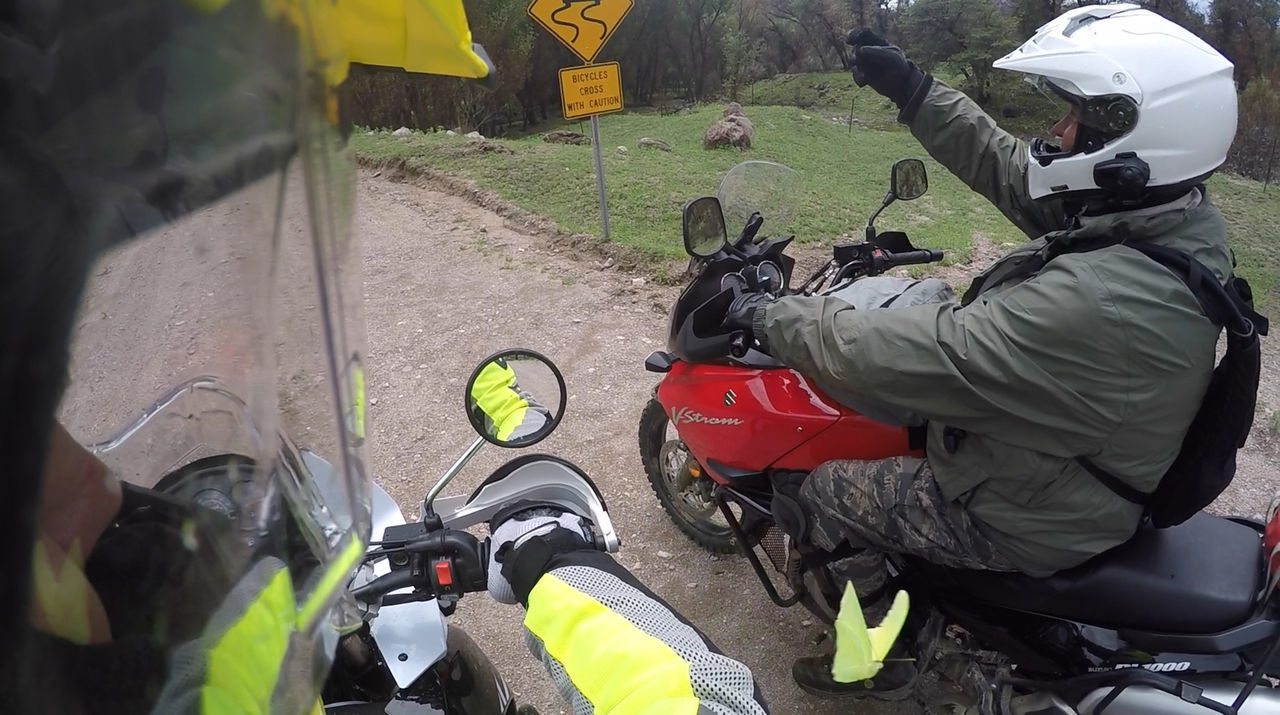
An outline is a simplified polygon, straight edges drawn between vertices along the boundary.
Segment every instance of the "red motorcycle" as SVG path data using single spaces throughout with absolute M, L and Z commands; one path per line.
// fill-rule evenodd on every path
M 685 243 L 694 277 L 673 306 L 667 352 L 655 352 L 645 361 L 648 370 L 665 374 L 640 420 L 640 451 L 653 490 L 678 527 L 696 543 L 714 552 L 729 553 L 744 545 L 758 547 L 792 587 L 791 597 L 781 597 L 751 547 L 744 550 L 773 600 L 784 607 L 800 602 L 829 621 L 840 592 L 820 577 L 822 597 L 800 584 L 799 564 L 783 531 L 770 520 L 771 474 L 808 471 L 831 459 L 875 459 L 908 454 L 917 448 L 911 430 L 877 422 L 828 397 L 810 380 L 751 347 L 742 331 L 726 331 L 720 324 L 730 301 L 742 291 L 763 290 L 776 294 L 813 294 L 826 288 L 831 291 L 894 267 L 942 260 L 942 252 L 915 249 L 902 232 L 876 233 L 874 220 L 892 201 L 917 199 L 928 188 L 924 164 L 911 158 L 894 165 L 889 194 L 868 223 L 865 243 L 836 245 L 831 259 L 800 287 L 789 285 L 795 261 L 784 252 L 794 237 L 756 239 L 765 217 L 756 209 L 768 207 L 771 221 L 785 223 L 798 203 L 798 176 L 786 166 L 762 161 L 747 161 L 733 168 L 722 181 L 717 196 L 692 200 L 683 209 Z M 725 220 L 742 220 L 743 230 L 734 241 L 728 242 Z
M 1049 713 L 1123 714 L 1280 712 L 1280 690 L 1263 677 L 1280 675 L 1280 607 L 1273 596 L 1280 573 L 1280 509 L 1272 509 L 1270 524 L 1199 514 L 1177 526 L 1160 530 L 1144 524 L 1132 540 L 1077 567 L 1047 578 L 947 569 L 914 557 L 890 555 L 890 586 L 910 592 L 909 628 L 917 661 L 962 685 L 967 694 L 929 708 L 978 715 Z M 902 232 L 876 233 L 873 220 L 895 199 L 917 199 L 928 187 L 922 162 L 908 159 L 894 164 L 890 191 L 867 225 L 865 241 L 834 246 L 832 258 L 798 288 L 790 284 L 795 261 L 784 252 L 793 237 L 756 239 L 764 219 L 741 207 L 798 203 L 785 189 L 799 180 L 790 169 L 765 162 L 745 162 L 726 175 L 717 196 L 693 200 L 683 208 L 684 236 L 692 277 L 672 308 L 668 349 L 650 354 L 645 368 L 663 376 L 640 419 L 639 442 L 645 471 L 664 508 L 687 537 L 713 552 L 741 551 L 772 600 L 783 608 L 799 603 L 829 624 L 837 611 L 842 588 L 827 565 L 840 554 L 824 554 L 790 540 L 799 506 L 777 487 L 831 459 L 875 459 L 922 452 L 923 440 L 914 429 L 877 422 L 828 396 L 807 378 L 754 348 L 743 333 L 722 327 L 728 306 L 741 291 L 765 291 L 775 295 L 832 292 L 895 267 L 941 260 L 941 252 L 916 249 Z M 735 240 L 727 239 L 726 213 L 745 227 Z

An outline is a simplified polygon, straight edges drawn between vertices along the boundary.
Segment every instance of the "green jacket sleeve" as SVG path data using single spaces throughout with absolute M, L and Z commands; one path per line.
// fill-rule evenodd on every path
M 994 120 L 964 94 L 935 80 L 910 123 L 911 131 L 933 158 L 943 165 L 971 188 L 992 202 L 1010 221 L 1031 238 L 1067 227 L 1061 201 L 1036 202 L 1028 196 L 1026 176 L 1029 157 L 1028 145 L 997 126 Z
M 529 592 L 525 622 L 530 650 L 541 661 L 576 715 L 631 713 L 639 715 L 765 715 L 767 711 L 748 667 L 720 653 L 703 635 L 605 553 L 584 550 L 557 555 Z
M 780 361 L 814 380 L 824 389 L 841 388 L 964 430 L 993 435 L 1036 435 L 1036 445 L 1019 445 L 1066 457 L 1094 448 L 1122 418 L 1128 386 L 1128 351 L 1123 323 L 1114 306 L 1105 301 L 1101 287 L 1089 278 L 1089 269 L 1067 258 L 1034 278 L 963 307 L 950 303 L 921 305 L 895 310 L 856 311 L 838 299 L 819 297 L 787 297 L 766 306 L 763 322 L 767 347 Z M 1092 394 L 1110 395 L 1111 399 L 1097 400 L 1080 393 L 1087 386 Z M 1052 429 L 1029 431 L 1028 422 Z

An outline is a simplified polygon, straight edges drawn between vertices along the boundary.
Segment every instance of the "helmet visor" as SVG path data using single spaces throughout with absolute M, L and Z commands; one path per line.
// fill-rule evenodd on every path
M 1063 151 L 1056 137 L 1033 141 L 1032 146 L 1032 157 L 1046 164 L 1056 158 L 1097 151 L 1108 143 L 1129 133 L 1136 126 L 1139 108 L 1133 99 L 1125 95 L 1085 96 L 1069 81 L 1029 75 L 1025 78 L 1042 100 L 1052 106 L 1058 117 L 1072 114 L 1078 127 L 1075 142 L 1071 150 Z

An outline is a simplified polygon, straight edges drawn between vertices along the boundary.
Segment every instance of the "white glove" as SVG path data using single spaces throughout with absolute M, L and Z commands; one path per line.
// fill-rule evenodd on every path
M 589 522 L 576 514 L 545 505 L 532 505 L 527 509 L 520 510 L 496 524 L 490 523 L 491 532 L 488 571 L 488 591 L 493 598 L 501 603 L 514 604 L 519 601 L 502 571 L 504 563 L 517 548 L 534 538 L 546 536 L 556 529 L 564 529 L 581 538 L 581 547 L 588 546 L 585 527 Z

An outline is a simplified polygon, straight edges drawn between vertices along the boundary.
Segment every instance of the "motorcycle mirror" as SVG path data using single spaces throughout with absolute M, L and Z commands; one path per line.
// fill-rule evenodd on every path
M 911 158 L 900 160 L 893 165 L 891 173 L 891 191 L 895 199 L 908 201 L 916 199 L 925 194 L 928 188 L 927 173 L 923 162 L 918 159 Z
M 702 258 L 710 257 L 720 251 L 727 243 L 727 232 L 721 205 L 718 198 L 711 196 L 705 196 L 686 203 L 682 210 L 684 244 L 687 252 L 692 256 Z
M 551 434 L 558 425 L 566 407 L 567 392 L 561 372 L 550 359 L 534 351 L 525 349 L 508 349 L 488 357 L 477 366 L 466 385 L 465 400 L 467 414 L 472 426 L 484 440 L 502 447 L 524 447 L 537 443 Z

